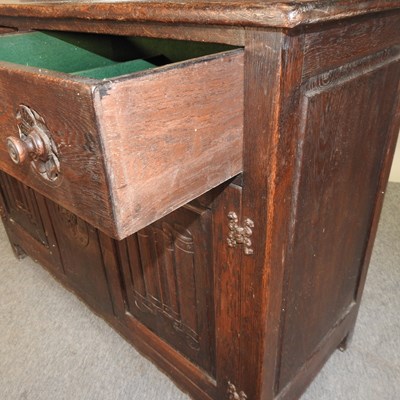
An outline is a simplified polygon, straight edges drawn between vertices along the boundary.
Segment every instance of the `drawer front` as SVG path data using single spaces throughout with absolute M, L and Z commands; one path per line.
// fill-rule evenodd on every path
M 0 168 L 4 171 L 58 203 L 83 216 L 98 227 L 103 221 L 109 221 L 105 228 L 109 228 L 112 215 L 112 207 L 110 203 L 102 151 L 95 120 L 96 120 L 89 86 L 78 82 L 68 81 L 62 77 L 57 77 L 15 65 L 0 65 L 0 136 Z M 18 165 L 13 162 L 9 154 L 9 138 L 16 139 L 35 130 L 43 132 L 54 144 L 53 157 L 59 165 L 59 171 L 51 175 L 51 171 L 54 165 L 47 166 L 49 159 L 38 157 L 37 161 L 28 157 Z
M 0 168 L 111 236 L 121 240 L 240 172 L 242 167 L 243 95 L 243 51 L 239 49 L 211 55 L 105 80 L 98 80 L 4 62 L 0 62 Z

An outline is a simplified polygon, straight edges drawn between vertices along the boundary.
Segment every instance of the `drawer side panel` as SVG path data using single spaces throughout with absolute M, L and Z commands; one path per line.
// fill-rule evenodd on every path
M 122 238 L 146 226 L 242 171 L 243 93 L 243 51 L 235 51 L 170 66 L 141 75 L 135 79 L 123 80 L 100 86 L 95 94 L 95 106 L 102 136 L 113 201 L 117 205 L 115 212 L 119 236 Z

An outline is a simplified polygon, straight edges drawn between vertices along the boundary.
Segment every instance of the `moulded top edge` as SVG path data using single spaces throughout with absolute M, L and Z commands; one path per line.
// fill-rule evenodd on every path
M 134 22 L 151 22 L 171 24 L 181 24 L 226 25 L 292 28 L 301 25 L 321 22 L 388 10 L 400 9 L 400 2 L 396 0 L 335 0 L 300 0 L 294 1 L 262 0 L 243 0 L 239 1 L 219 0 L 153 0 L 115 1 L 92 0 L 76 1 L 71 0 L 57 1 L 34 1 L 2 0 L 0 4 L 0 23 L 2 17 L 15 17 L 17 23 L 17 18 L 71 19 L 80 22 L 98 20 Z

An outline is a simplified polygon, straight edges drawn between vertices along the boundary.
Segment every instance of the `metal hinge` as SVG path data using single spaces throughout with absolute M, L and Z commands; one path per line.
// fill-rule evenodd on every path
M 230 382 L 228 382 L 228 388 L 227 392 L 229 397 L 227 398 L 230 400 L 247 400 L 247 396 L 243 391 L 237 392 L 237 390 L 235 386 Z
M 235 212 L 231 211 L 228 215 L 229 221 L 229 230 L 230 230 L 227 241 L 229 247 L 235 248 L 239 245 L 243 245 L 243 250 L 246 255 L 252 255 L 254 251 L 251 247 L 252 243 L 250 238 L 252 234 L 252 228 L 254 227 L 254 223 L 251 219 L 247 218 L 244 221 L 243 227 L 238 224 L 238 217 Z

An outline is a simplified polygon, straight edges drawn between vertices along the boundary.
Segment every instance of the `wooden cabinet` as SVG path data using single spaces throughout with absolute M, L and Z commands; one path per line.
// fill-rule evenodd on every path
M 100 65 L 65 71 L 50 63 L 44 72 L 39 65 L 21 67 L 22 60 L 2 60 L 0 68 L 0 168 L 2 217 L 11 242 L 18 255 L 24 252 L 43 264 L 195 399 L 277 400 L 298 399 L 332 352 L 349 344 L 356 320 L 400 123 L 400 11 L 398 1 L 332 1 L 245 2 L 161 2 L 108 2 L 86 5 L 71 1 L 58 4 L 0 3 L 0 25 L 22 30 L 73 31 L 80 34 L 52 33 L 55 38 L 70 37 L 68 44 L 92 53 L 87 59 Z M 37 132 L 53 133 L 46 146 L 59 162 L 58 176 L 46 178 L 41 149 L 32 142 Z M 142 59 L 145 70 L 126 73 L 125 64 Z M 21 94 L 20 84 L 27 81 L 34 90 Z M 175 57 L 177 48 L 184 48 L 188 55 Z M 26 164 L 16 165 L 19 157 L 31 157 Z M 132 43 L 136 44 L 136 55 L 129 54 Z M 123 74 L 98 76 L 117 70 Z M 162 63 L 149 69 L 147 63 Z

